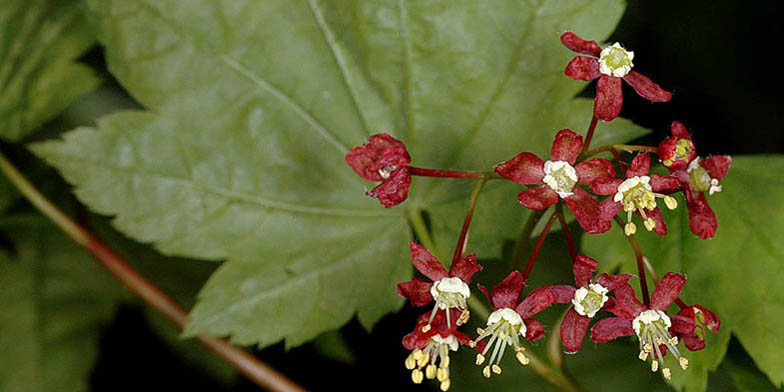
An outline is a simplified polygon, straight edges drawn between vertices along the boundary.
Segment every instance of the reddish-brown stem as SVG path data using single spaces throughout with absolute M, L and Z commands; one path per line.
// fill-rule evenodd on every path
M 442 170 L 428 169 L 409 166 L 411 175 L 428 177 L 449 178 L 476 179 L 482 179 L 501 178 L 496 173 L 492 172 L 468 171 L 446 170 Z
M 635 235 L 626 235 L 627 238 L 634 251 L 636 258 L 638 272 L 643 300 L 646 306 L 650 307 L 650 296 L 647 283 L 646 274 L 644 263 L 644 257 L 641 249 L 634 236 Z M 617 216 L 614 218 L 623 231 L 624 225 L 622 220 Z
M 658 148 L 653 146 L 635 145 L 616 144 L 614 145 L 609 145 L 585 152 L 582 156 L 583 159 L 599 154 L 603 152 L 611 152 L 615 151 L 616 154 L 620 150 L 628 152 L 632 152 L 636 151 L 641 152 L 658 153 Z
M 102 243 L 90 232 L 75 222 L 41 194 L 14 165 L 0 153 L 0 169 L 26 198 L 44 215 L 51 220 L 74 241 L 82 246 L 131 291 L 181 329 L 188 323 L 187 311 L 139 273 L 124 260 Z M 195 339 L 205 346 L 262 388 L 277 391 L 304 391 L 304 389 L 283 375 L 243 350 L 233 346 L 221 339 L 200 336 Z
M 556 215 L 559 221 L 560 226 L 572 260 L 574 262 L 577 256 L 577 250 L 571 235 L 569 231 L 568 226 L 563 213 L 563 209 L 561 203 L 559 202 L 556 208 Z
M 478 182 L 471 194 L 469 208 L 466 215 L 456 246 L 452 262 L 453 265 L 461 258 L 465 249 L 469 230 L 472 218 L 477 202 L 479 196 L 487 180 L 483 178 L 482 180 Z
M 586 134 L 582 148 L 582 154 L 585 154 L 588 150 L 592 141 L 598 121 L 598 117 L 594 115 L 592 119 Z
M 551 215 L 541 233 L 534 247 L 526 265 L 525 269 L 522 274 L 523 281 L 526 282 L 531 272 L 537 258 L 539 252 L 549 232 L 553 222 L 556 218 L 556 212 L 554 211 Z

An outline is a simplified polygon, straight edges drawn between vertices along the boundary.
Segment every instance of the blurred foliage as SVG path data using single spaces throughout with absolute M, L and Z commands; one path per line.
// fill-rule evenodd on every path
M 567 29 L 597 40 L 608 37 L 624 10 L 621 0 L 457 2 L 307 1 L 160 2 L 77 0 L 0 1 L 0 137 L 4 141 L 31 140 L 30 134 L 68 108 L 33 139 L 48 140 L 75 126 L 91 125 L 65 134 L 64 140 L 35 144 L 34 151 L 60 170 L 89 209 L 115 218 L 112 222 L 122 233 L 170 255 L 165 256 L 110 229 L 108 222 L 77 207 L 68 209 L 151 280 L 188 307 L 197 303 L 197 292 L 217 269 L 199 297 L 190 334 L 231 335 L 236 343 L 266 345 L 285 339 L 286 348 L 315 339 L 308 348 L 284 352 L 279 344 L 262 355 L 306 385 L 322 386 L 301 360 L 314 361 L 309 349 L 347 365 L 337 368 L 362 380 L 405 374 L 398 340 L 411 326 L 398 326 L 419 312 L 408 308 L 367 335 L 355 323 L 336 331 L 356 314 L 365 329 L 401 305 L 392 285 L 409 277 L 407 212 L 423 210 L 441 255 L 450 255 L 463 215 L 471 182 L 416 178 L 407 204 L 389 211 L 362 195 L 363 182 L 346 167 L 341 155 L 375 131 L 387 131 L 407 142 L 416 166 L 485 170 L 525 149 L 545 157 L 557 129 L 568 127 L 580 132 L 590 119 L 590 101 L 571 98 L 586 85 L 563 77 L 563 67 L 572 55 L 556 38 Z M 738 158 L 722 193 L 710 199 L 721 221 L 717 239 L 702 242 L 687 231 L 684 205 L 667 216 L 671 233 L 664 241 L 641 233 L 640 242 L 659 271 L 683 271 L 690 277 L 683 296 L 716 310 L 724 325 L 705 351 L 687 354 L 692 364 L 687 372 L 673 371 L 674 387 L 691 390 L 767 390 L 784 381 L 779 362 L 781 342 L 779 245 L 774 239 L 780 224 L 781 181 L 772 175 L 784 169 L 780 157 Z M 4 177 L 0 176 L 0 319 L 0 390 L 85 390 L 101 329 L 129 296 L 83 252 L 30 212 Z M 704 90 L 686 91 L 716 103 L 717 116 L 701 117 L 703 130 L 727 117 L 736 128 L 757 128 L 764 115 L 731 117 L 771 109 L 745 90 L 765 73 L 744 73 L 721 84 L 705 70 L 712 62 L 681 55 L 701 33 L 676 24 L 655 44 L 666 56 L 635 57 L 636 65 L 673 68 L 669 86 L 698 80 Z M 478 280 L 490 286 L 512 268 L 511 250 L 528 213 L 514 201 L 519 185 L 490 182 L 479 204 L 468 248 L 479 253 L 486 268 Z M 567 368 L 588 390 L 666 390 L 666 383 L 636 359 L 636 342 L 631 338 L 604 345 L 585 342 L 581 354 L 567 357 Z M 468 352 L 453 353 L 453 389 L 553 389 L 508 356 L 503 374 L 486 381 Z M 236 373 L 148 310 L 148 327 L 186 362 L 228 386 Z M 584 236 L 585 253 L 599 259 L 603 270 L 633 270 L 633 254 L 616 229 L 609 236 Z M 547 241 L 529 286 L 572 282 L 560 234 L 553 234 Z M 29 176 L 63 206 L 72 204 L 66 186 L 32 163 L 19 146 L 2 145 Z M 93 30 L 106 47 L 107 67 L 122 86 L 107 83 L 87 95 L 98 83 L 95 72 L 73 61 L 94 43 Z M 670 121 L 682 95 L 669 106 L 629 100 L 623 109 L 646 127 Z M 649 131 L 621 119 L 599 126 L 594 146 L 630 140 Z M 652 21 L 651 10 L 637 1 L 616 36 L 628 36 Z M 757 12 L 703 7 L 699 1 L 679 8 L 696 18 L 712 18 L 727 12 Z M 760 147 L 759 139 L 740 132 L 732 140 L 743 149 L 773 148 L 779 137 Z M 563 309 L 555 308 L 540 316 L 550 332 Z M 545 340 L 530 349 L 546 359 Z M 724 39 L 716 39 L 717 53 L 727 49 Z M 741 344 L 726 350 L 733 334 Z M 686 45 L 670 45 L 687 36 Z

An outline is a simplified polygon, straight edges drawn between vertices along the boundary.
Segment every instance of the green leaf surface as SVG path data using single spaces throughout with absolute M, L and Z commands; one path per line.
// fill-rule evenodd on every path
M 66 135 L 64 140 L 35 145 L 33 150 L 61 171 L 84 203 L 97 212 L 114 216 L 114 226 L 139 241 L 152 243 L 165 254 L 214 260 L 229 259 L 204 287 L 187 334 L 230 335 L 234 343 L 265 345 L 284 339 L 290 347 L 343 324 L 356 313 L 366 327 L 401 305 L 393 285 L 408 278 L 406 206 L 427 210 L 466 191 L 467 183 L 416 178 L 407 203 L 389 211 L 362 194 L 366 184 L 347 167 L 342 156 L 372 133 L 385 130 L 406 142 L 416 166 L 458 169 L 488 168 L 525 148 L 541 154 L 550 147 L 555 130 L 590 120 L 590 105 L 571 99 L 585 84 L 566 79 L 562 71 L 572 54 L 559 43 L 559 35 L 568 29 L 598 40 L 610 34 L 624 8 L 621 0 L 519 1 L 346 1 L 338 4 L 324 1 L 192 1 L 92 0 L 87 3 L 106 49 L 109 68 L 127 90 L 150 112 L 121 112 L 102 119 L 96 128 L 81 128 Z M 607 132 L 619 138 L 640 135 L 640 129 L 620 125 L 618 133 Z
M 0 140 L 18 141 L 52 118 L 78 97 L 96 87 L 99 81 L 90 69 L 73 61 L 93 45 L 94 38 L 82 12 L 79 0 L 5 0 L 0 3 L 0 82 Z
M 684 391 L 705 391 L 708 372 L 716 369 L 724 356 L 731 332 L 735 335 L 757 365 L 775 385 L 781 385 L 784 380 L 784 371 L 781 366 L 781 350 L 784 340 L 780 331 L 784 330 L 784 295 L 777 288 L 784 277 L 781 261 L 784 257 L 784 246 L 779 239 L 784 231 L 784 180 L 778 175 L 784 168 L 784 156 L 745 156 L 734 158 L 732 167 L 723 183 L 723 192 L 710 196 L 709 201 L 719 220 L 719 227 L 715 239 L 701 240 L 689 231 L 688 216 L 683 199 L 677 210 L 664 214 L 670 233 L 663 239 L 649 233 L 638 233 L 637 238 L 645 254 L 660 275 L 668 271 L 682 272 L 689 278 L 681 297 L 688 303 L 698 303 L 712 309 L 722 321 L 720 333 L 710 338 L 707 349 L 696 353 L 687 352 L 691 366 L 686 372 L 673 371 L 673 384 Z M 611 271 L 620 266 L 622 270 L 636 272 L 633 253 L 619 229 L 614 227 L 611 232 L 598 236 L 583 236 L 583 244 L 586 254 L 598 259 L 602 270 Z
M 13 241 L 15 249 L 11 252 L 0 250 L 0 349 L 0 390 L 7 392 L 21 392 L 86 391 L 90 372 L 96 357 L 100 329 L 113 318 L 116 303 L 122 298 L 122 292 L 113 279 L 84 251 L 39 218 L 34 224 L 20 225 L 14 223 L 7 233 Z
M 339 330 L 334 330 L 323 333 L 315 338 L 312 343 L 315 350 L 323 356 L 333 360 L 347 364 L 354 364 L 356 361 L 356 357 L 344 337 Z
M 18 198 L 18 194 L 14 186 L 10 183 L 5 175 L 0 175 L 0 214 L 4 211 Z
M 727 355 L 721 366 L 728 372 L 736 388 L 741 392 L 769 392 L 782 390 L 773 386 L 768 378 L 760 372 L 751 360 L 747 355 Z

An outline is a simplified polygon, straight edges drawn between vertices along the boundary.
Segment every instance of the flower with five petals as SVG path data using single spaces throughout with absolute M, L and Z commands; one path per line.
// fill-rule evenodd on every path
M 461 311 L 455 309 L 439 310 L 432 316 L 427 313 L 421 315 L 418 319 L 414 330 L 403 338 L 402 342 L 405 348 L 412 351 L 405 361 L 405 367 L 412 372 L 411 376 L 413 383 L 420 384 L 424 378 L 438 380 L 441 391 L 447 391 L 451 385 L 449 367 L 450 363 L 449 352 L 458 350 L 461 345 L 468 344 L 470 340 L 465 334 L 457 330 L 455 324 L 447 324 L 448 314 L 452 313 L 451 318 L 459 317 Z
M 677 334 L 683 341 L 686 347 L 692 351 L 697 351 L 702 349 L 706 346 L 705 339 L 709 332 L 717 333 L 720 327 L 720 320 L 712 311 L 700 305 L 695 304 L 684 308 L 678 313 L 678 317 L 684 317 L 694 324 L 694 330 L 692 334 L 683 333 Z
M 454 319 L 457 325 L 465 323 L 469 318 L 466 302 L 470 295 L 470 285 L 473 275 L 482 269 L 481 265 L 475 261 L 476 255 L 472 254 L 453 263 L 448 273 L 438 259 L 433 256 L 427 249 L 411 240 L 410 245 L 410 255 L 412 263 L 417 270 L 434 281 L 431 283 L 415 278 L 410 281 L 397 284 L 398 294 L 406 298 L 415 306 L 423 306 L 435 301 L 435 305 L 432 311 L 428 322 L 423 328 L 428 330 L 438 310 L 448 310 L 457 309 L 461 311 L 457 319 Z M 453 323 L 452 312 L 446 312 L 446 325 L 451 327 Z
M 615 170 L 611 162 L 601 157 L 574 165 L 583 145 L 583 137 L 566 128 L 558 132 L 552 146 L 550 160 L 544 161 L 532 153 L 524 152 L 509 160 L 496 165 L 495 170 L 498 175 L 524 185 L 543 185 L 526 189 L 517 195 L 519 202 L 525 207 L 536 210 L 545 209 L 562 199 L 573 213 L 581 227 L 587 232 L 593 234 L 606 232 L 610 227 L 610 223 L 600 219 L 599 202 L 578 184 L 590 185 L 599 178 L 610 179 L 615 176 Z
M 610 306 L 614 303 L 607 294 L 628 281 L 633 276 L 629 274 L 621 274 L 615 275 L 601 274 L 593 282 L 591 279 L 598 264 L 596 260 L 583 255 L 578 255 L 573 265 L 573 272 L 576 286 L 564 285 L 546 286 L 554 295 L 553 299 L 554 303 L 572 304 L 561 325 L 560 332 L 561 340 L 566 352 L 572 354 L 579 350 L 591 320 L 598 312 L 606 306 Z
M 361 147 L 356 147 L 346 154 L 345 159 L 349 166 L 359 175 L 369 181 L 380 181 L 382 182 L 366 194 L 378 199 L 385 207 L 389 208 L 401 203 L 406 200 L 411 182 L 411 176 L 409 168 L 410 157 L 404 144 L 400 141 L 385 133 L 372 135 Z
M 724 155 L 701 159 L 697 154 L 690 134 L 682 123 L 674 121 L 671 126 L 672 135 L 660 143 L 658 150 L 659 158 L 664 166 L 668 168 L 674 177 L 680 181 L 682 190 L 685 196 L 689 217 L 690 228 L 693 233 L 704 239 L 712 238 L 715 234 L 718 224 L 717 219 L 705 196 L 706 191 L 710 196 L 722 190 L 720 183 L 730 168 L 732 160 L 730 156 Z
M 615 289 L 615 303 L 606 309 L 617 316 L 600 320 L 591 329 L 591 337 L 595 342 L 604 343 L 625 336 L 636 335 L 639 341 L 639 359 L 645 361 L 651 356 L 651 371 L 656 372 L 661 366 L 663 376 L 668 379 L 671 377 L 670 369 L 665 366 L 663 358 L 668 351 L 675 355 L 681 367 L 685 370 L 688 366 L 688 360 L 681 355 L 677 347 L 678 339 L 675 335 L 682 334 L 693 334 L 694 326 L 687 317 L 669 316 L 665 313 L 668 306 L 677 298 L 685 283 L 686 279 L 683 275 L 671 272 L 664 275 L 654 290 L 649 307 L 639 301 L 632 287 L 626 283 Z
M 656 198 L 662 198 L 669 209 L 677 208 L 677 201 L 669 195 L 679 189 L 679 181 L 674 177 L 655 174 L 649 174 L 650 166 L 650 157 L 644 153 L 636 156 L 633 160 L 631 166 L 627 171 L 625 180 L 614 178 L 599 178 L 591 186 L 593 191 L 599 195 L 613 195 L 601 203 L 602 217 L 608 222 L 621 210 L 627 213 L 627 222 L 624 228 L 625 235 L 633 235 L 636 231 L 636 226 L 632 221 L 632 215 L 636 212 L 643 220 L 646 230 L 653 230 L 658 234 L 664 236 L 667 232 L 667 228 L 660 211 L 656 204 Z
M 472 346 L 484 343 L 484 339 L 490 337 L 487 345 L 477 354 L 476 365 L 482 365 L 485 361 L 486 355 L 492 350 L 488 364 L 483 369 L 483 374 L 486 378 L 491 376 L 491 372 L 497 374 L 501 373 L 500 361 L 507 346 L 512 346 L 520 363 L 526 366 L 529 362 L 529 358 L 524 355 L 525 348 L 521 342 L 523 338 L 532 342 L 544 336 L 544 329 L 540 322 L 531 317 L 546 308 L 553 299 L 553 294 L 546 290 L 538 289 L 531 292 L 520 304 L 517 303 L 524 286 L 523 278 L 519 271 L 513 271 L 503 281 L 492 287 L 492 295 L 483 285 L 478 286 L 484 292 L 492 306 L 492 312 L 488 318 L 486 327 L 477 329 L 478 337 L 471 342 Z
M 640 96 L 653 102 L 668 102 L 671 98 L 671 94 L 645 76 L 632 70 L 634 53 L 626 50 L 618 43 L 609 46 L 602 49 L 595 41 L 584 40 L 572 32 L 567 32 L 561 36 L 562 43 L 571 50 L 589 56 L 576 56 L 570 61 L 565 70 L 566 75 L 576 80 L 589 81 L 598 78 L 594 108 L 594 116 L 607 122 L 613 120 L 620 112 L 623 103 L 622 86 L 622 80 L 629 84 Z

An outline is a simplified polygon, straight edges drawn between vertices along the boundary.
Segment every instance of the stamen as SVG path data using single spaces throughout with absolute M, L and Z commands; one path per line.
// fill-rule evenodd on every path
M 416 360 L 415 360 L 413 355 L 409 355 L 404 362 L 406 369 L 411 370 L 413 370 L 416 366 Z
M 448 375 L 448 371 L 446 368 L 440 367 L 442 368 L 438 368 L 437 375 L 437 379 L 440 381 L 444 381 L 448 379 L 449 373 Z
M 417 364 L 419 368 L 423 368 L 429 361 L 430 359 L 430 354 L 426 352 L 424 352 L 422 356 L 418 361 L 417 359 Z
M 639 354 L 638 357 L 641 361 L 645 362 L 646 361 L 648 357 L 648 353 L 646 351 L 642 350 Z
M 450 388 L 451 384 L 450 380 L 448 379 L 441 381 L 440 387 L 441 391 L 445 392 Z
M 480 365 L 485 361 L 485 357 L 481 354 L 478 353 L 476 357 L 475 365 Z
M 651 364 L 651 371 L 653 372 L 657 372 L 659 364 L 658 361 L 654 360 L 653 360 Z
M 662 373 L 665 379 L 670 380 L 671 378 L 671 374 L 670 369 L 665 367 L 665 368 L 662 369 Z
M 688 360 L 684 357 L 680 357 L 679 359 L 679 363 L 683 370 L 685 370 L 687 369 L 689 364 Z
M 634 223 L 630 222 L 628 222 L 624 227 L 624 232 L 626 236 L 634 235 L 636 232 L 636 226 Z
M 497 374 L 501 374 L 502 371 L 500 366 L 497 364 L 493 364 L 491 368 L 493 373 Z
M 425 375 L 427 379 L 433 379 L 435 378 L 437 369 L 435 365 L 431 363 L 427 366 L 425 371 Z
M 677 203 L 676 199 L 670 196 L 665 196 L 664 198 L 664 202 L 668 209 L 673 210 L 677 208 L 678 203 Z
M 524 366 L 529 364 L 530 362 L 529 358 L 521 351 L 519 351 L 516 353 L 516 357 L 521 364 L 524 365 Z
M 421 370 L 417 369 L 416 369 L 412 371 L 412 376 L 411 374 L 412 381 L 416 384 L 420 384 L 422 381 L 424 376 Z
M 491 374 L 490 366 L 485 366 L 482 371 L 482 374 L 487 378 L 489 378 Z
M 652 218 L 648 217 L 644 222 L 644 224 L 645 228 L 649 231 L 651 231 L 656 227 L 656 223 Z

